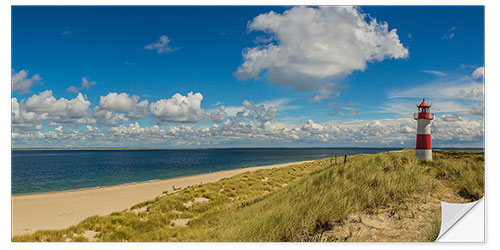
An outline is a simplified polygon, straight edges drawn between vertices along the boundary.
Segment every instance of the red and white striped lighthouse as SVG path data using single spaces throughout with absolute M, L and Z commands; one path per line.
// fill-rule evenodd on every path
M 423 99 L 422 103 L 417 106 L 419 112 L 414 114 L 414 119 L 417 120 L 417 128 L 416 151 L 416 160 L 427 160 L 431 162 L 432 158 L 431 131 L 430 124 L 434 118 L 434 114 L 430 114 L 430 109 L 431 105 L 428 105 L 425 101 L 425 99 Z

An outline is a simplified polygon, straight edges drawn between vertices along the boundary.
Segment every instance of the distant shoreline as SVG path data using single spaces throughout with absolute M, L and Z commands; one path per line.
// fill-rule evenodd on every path
M 386 148 L 380 149 L 306 149 L 296 148 L 292 149 L 280 148 L 274 149 L 207 149 L 185 150 L 80 150 L 26 150 L 12 151 L 13 183 L 11 193 L 15 195 L 32 194 L 101 187 L 161 179 L 174 178 L 223 170 L 275 164 L 306 160 L 313 160 L 347 154 L 352 155 L 362 153 L 376 153 L 401 149 Z M 73 171 L 78 171 L 80 175 L 75 175 Z M 29 178 L 36 175 L 36 179 Z M 53 176 L 59 176 L 57 180 Z
M 133 147 L 129 148 L 125 147 L 93 147 L 89 148 L 12 148 L 11 151 L 18 151 L 31 150 L 33 151 L 38 150 L 42 151 L 43 150 L 76 150 L 74 151 L 81 150 L 193 150 L 222 149 L 387 149 L 402 150 L 407 148 L 397 147 L 235 147 L 231 148 L 223 147 L 219 148 L 215 147 L 209 148 L 210 147 L 202 148 L 147 148 Z M 445 147 L 441 148 L 434 148 L 432 149 L 455 150 L 484 150 L 484 147 L 459 148 L 449 147 Z
M 63 193 L 70 193 L 75 192 L 96 190 L 103 189 L 119 187 L 123 187 L 137 185 L 152 183 L 169 181 L 178 179 L 187 178 L 196 178 L 200 177 L 201 178 L 206 175 L 215 174 L 224 174 L 225 172 L 246 170 L 244 172 L 262 168 L 264 169 L 305 163 L 310 162 L 322 159 L 316 159 L 314 160 L 310 160 L 287 162 L 274 164 L 260 165 L 244 167 L 235 168 L 233 169 L 216 171 L 191 175 L 180 176 L 176 177 L 160 179 L 156 179 L 130 182 L 126 183 L 106 185 L 90 187 L 85 187 L 81 188 L 60 190 L 55 191 L 41 192 L 25 193 L 11 194 L 11 197 L 23 197 L 36 196 L 56 194 Z

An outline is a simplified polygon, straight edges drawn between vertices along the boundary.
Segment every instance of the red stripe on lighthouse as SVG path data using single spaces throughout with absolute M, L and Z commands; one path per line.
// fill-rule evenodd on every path
M 431 144 L 431 135 L 429 134 L 417 134 L 416 149 L 432 149 Z

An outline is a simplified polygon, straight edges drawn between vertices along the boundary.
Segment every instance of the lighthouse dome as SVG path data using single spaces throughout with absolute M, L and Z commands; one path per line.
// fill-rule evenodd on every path
M 426 103 L 424 98 L 422 102 L 422 103 L 417 106 L 418 107 L 432 107 Z

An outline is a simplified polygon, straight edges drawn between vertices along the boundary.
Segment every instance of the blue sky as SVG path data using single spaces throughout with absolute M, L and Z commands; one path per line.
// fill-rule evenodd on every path
M 437 117 L 433 124 L 433 144 L 439 147 L 484 146 L 484 7 L 400 7 L 382 6 L 342 8 L 335 7 L 143 7 L 12 7 L 12 115 L 14 147 L 76 147 L 99 146 L 176 147 L 283 146 L 397 146 L 414 147 L 416 122 L 411 119 L 417 103 L 425 96 L 432 104 Z

